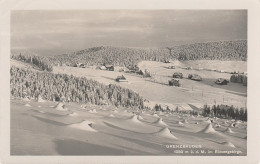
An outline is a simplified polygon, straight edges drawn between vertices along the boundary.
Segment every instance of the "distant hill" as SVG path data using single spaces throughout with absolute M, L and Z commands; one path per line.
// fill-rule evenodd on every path
M 112 64 L 116 66 L 130 66 L 135 65 L 139 62 L 145 60 L 166 62 L 170 60 L 238 60 L 247 61 L 247 40 L 237 40 L 235 41 L 225 41 L 202 43 L 198 43 L 186 45 L 172 47 L 156 48 L 135 48 L 119 47 L 103 46 L 90 48 L 72 53 L 46 57 L 41 59 L 45 62 L 51 65 L 69 65 L 71 66 L 78 62 L 79 63 L 84 63 L 89 65 Z
M 174 47 L 173 48 L 173 53 L 172 57 L 176 57 L 180 60 L 232 60 L 241 60 L 246 61 L 247 59 L 247 40 L 239 40 L 235 41 L 222 41 L 218 42 L 198 43 L 193 44 Z

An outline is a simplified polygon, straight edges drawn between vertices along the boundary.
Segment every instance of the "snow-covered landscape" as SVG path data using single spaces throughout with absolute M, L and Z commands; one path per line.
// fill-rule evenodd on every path
M 151 111 L 132 110 L 107 106 L 82 105 L 71 103 L 64 103 L 61 108 L 57 108 L 57 106 L 62 106 L 58 103 L 48 101 L 39 103 L 32 100 L 31 101 L 13 98 L 11 102 L 11 155 L 207 155 L 211 156 L 213 155 L 246 155 L 247 131 L 247 123 L 242 121 L 229 120 L 225 119 L 213 119 L 200 116 L 193 116 L 185 114 L 169 113 L 159 113 L 155 114 Z M 169 145 L 194 145 L 194 148 L 189 149 L 189 153 L 185 154 L 180 154 L 169 147 Z M 200 152 L 196 154 L 191 154 L 191 150 Z M 214 153 L 201 153 L 201 151 L 207 152 L 210 150 Z M 215 150 L 223 151 L 222 153 L 215 152 Z M 234 122 L 237 126 L 235 127 L 231 126 Z M 230 154 L 225 151 L 230 151 Z
M 196 145 L 186 155 L 246 155 L 247 131 L 247 122 L 236 120 L 204 117 L 200 115 L 194 115 L 177 112 L 175 110 L 177 106 L 181 111 L 195 111 L 202 110 L 204 104 L 213 104 L 215 99 L 221 104 L 223 104 L 223 95 L 225 95 L 225 104 L 230 104 L 242 107 L 246 102 L 246 86 L 235 83 L 220 87 L 214 84 L 213 79 L 206 82 L 198 82 L 187 79 L 182 79 L 185 84 L 182 88 L 168 86 L 165 84 L 155 83 L 153 79 L 149 79 L 133 74 L 123 73 L 129 82 L 127 83 L 120 83 L 116 82 L 111 78 L 121 74 L 123 72 L 98 70 L 91 68 L 59 67 L 54 67 L 54 73 L 71 74 L 81 77 L 85 76 L 103 83 L 108 84 L 114 83 L 133 90 L 137 92 L 146 99 L 151 101 L 145 103 L 146 106 L 153 108 L 155 104 L 169 107 L 171 111 L 142 110 L 137 108 L 132 108 L 116 107 L 109 105 L 97 105 L 47 101 L 43 100 L 11 98 L 11 150 L 13 155 L 185 155 L 174 151 L 169 145 Z M 173 63 L 167 64 L 155 62 L 142 62 L 140 67 L 144 67 L 152 72 L 157 72 L 157 76 L 163 77 L 154 80 L 161 80 L 174 71 L 164 67 Z M 214 72 L 210 73 L 199 69 L 196 73 L 200 73 L 204 79 L 206 75 L 210 78 L 217 75 L 217 77 L 228 77 L 230 74 Z M 17 61 L 11 61 L 12 64 L 24 69 L 33 69 L 30 65 L 21 63 Z M 201 153 L 201 151 L 211 151 L 214 153 Z M 186 70 L 178 68 L 184 72 L 197 70 Z M 202 97 L 201 94 L 202 88 L 204 92 Z M 246 65 L 243 70 L 246 71 Z M 151 88 L 157 88 L 153 91 Z M 200 152 L 195 154 L 196 150 Z M 229 154 L 225 151 L 232 152 Z M 194 150 L 194 154 L 190 153 Z M 221 152 L 214 152 L 218 150 Z
M 10 154 L 14 156 L 145 156 L 248 156 L 247 143 L 248 107 L 247 102 L 248 68 L 247 14 L 247 10 L 122 10 L 66 10 L 62 11 L 50 10 L 14 10 L 11 15 L 10 95 L 10 115 L 11 121 Z
M 142 78 L 142 76 L 116 71 L 112 71 L 96 70 L 95 67 L 85 68 L 65 67 L 54 67 L 53 73 L 68 74 L 73 74 L 74 76 L 91 78 L 105 84 L 116 84 L 126 88 L 128 88 L 138 93 L 146 99 L 150 101 L 149 106 L 153 107 L 157 103 L 164 105 L 172 106 L 174 109 L 177 105 L 186 107 L 189 102 L 200 108 L 207 104 L 212 105 L 216 103 L 218 104 L 233 105 L 237 107 L 246 107 L 247 91 L 247 87 L 237 83 L 231 83 L 228 85 L 223 85 L 221 86 L 214 83 L 217 78 L 224 78 L 229 79 L 231 75 L 228 73 L 222 73 L 214 71 L 207 71 L 214 68 L 228 71 L 230 72 L 236 70 L 243 72 L 247 72 L 247 66 L 246 62 L 240 61 L 193 61 L 188 63 L 186 62 L 174 61 L 170 63 L 166 63 L 149 61 L 144 61 L 139 64 L 140 69 L 144 70 L 147 69 L 152 74 L 152 78 Z M 181 88 L 177 87 L 169 87 L 168 82 L 174 72 L 183 72 L 184 77 L 181 81 L 183 85 Z M 193 73 L 199 74 L 204 79 L 199 82 L 188 79 L 188 75 Z M 194 70 L 196 69 L 189 70 L 183 69 L 191 65 L 195 65 L 197 63 L 203 63 L 199 65 L 209 70 Z M 114 80 L 116 76 L 124 75 L 128 81 L 127 83 L 119 83 Z M 210 62 L 213 62 L 217 65 L 223 65 L 221 66 L 216 66 L 212 65 L 208 66 Z M 167 69 L 171 65 L 178 67 L 175 69 Z M 189 105 L 187 108 L 190 109 Z M 157 89 L 150 89 L 155 88 Z

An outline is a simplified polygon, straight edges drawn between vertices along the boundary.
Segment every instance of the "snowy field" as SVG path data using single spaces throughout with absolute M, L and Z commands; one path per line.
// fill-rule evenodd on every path
M 232 127 L 233 120 L 217 119 L 213 119 L 213 124 L 208 118 L 179 114 L 159 113 L 155 114 L 150 111 L 141 112 L 135 109 L 129 110 L 130 109 L 117 108 L 110 106 L 100 106 L 72 104 L 59 104 L 56 102 L 37 102 L 34 100 L 24 100 L 11 98 L 11 155 L 182 155 L 207 155 L 211 156 L 220 155 L 246 155 L 247 132 L 247 123 L 236 121 L 237 127 Z M 180 145 L 186 145 L 193 146 L 193 148 L 172 148 Z M 183 153 L 186 149 L 190 153 Z
M 247 87 L 237 83 L 230 83 L 227 85 L 219 85 L 215 84 L 216 78 L 223 78 L 230 79 L 231 74 L 205 70 L 187 70 L 182 68 L 192 65 L 196 65 L 196 61 L 182 62 L 178 61 L 174 61 L 171 63 L 167 63 L 148 61 L 144 61 L 139 63 L 139 67 L 144 70 L 145 69 L 149 70 L 152 75 L 152 78 L 143 78 L 139 75 L 115 71 L 96 70 L 94 67 L 92 68 L 60 67 L 54 67 L 54 73 L 72 74 L 72 75 L 80 77 L 85 77 L 89 79 L 93 79 L 105 84 L 117 84 L 123 87 L 128 88 L 140 94 L 145 99 L 149 100 L 151 103 L 146 105 L 154 106 L 156 103 L 175 107 L 176 106 L 180 106 L 184 108 L 188 104 L 192 104 L 195 106 L 200 107 L 206 104 L 219 104 L 232 105 L 236 107 L 245 107 L 247 98 Z M 237 61 L 215 61 L 215 63 L 219 63 L 219 69 L 231 71 L 234 67 L 234 71 L 246 72 L 247 68 L 245 62 Z M 168 85 L 168 80 L 170 80 L 174 72 L 179 72 L 183 73 L 184 78 L 179 80 L 183 86 L 181 87 L 173 87 Z M 195 73 L 201 76 L 203 80 L 199 82 L 187 79 L 188 75 Z M 198 61 L 201 67 L 212 69 L 214 65 L 209 64 L 209 61 Z M 122 75 L 125 76 L 128 82 L 121 83 L 115 82 L 115 78 Z M 176 69 L 167 69 L 171 65 L 176 66 Z
M 58 104 L 58 102 L 37 102 L 34 100 L 28 100 L 11 98 L 11 155 L 153 155 L 200 156 L 241 155 L 243 156 L 247 154 L 247 123 L 239 121 L 216 118 L 211 120 L 201 116 L 193 116 L 182 114 L 161 112 L 156 114 L 152 111 L 146 111 L 142 112 L 135 109 L 130 109 L 118 108 L 111 106 L 96 106 L 88 104 L 80 104 L 72 103 Z M 188 71 L 184 68 L 196 63 L 176 61 L 170 64 L 147 61 L 139 63 L 139 68 L 148 70 L 152 73 L 152 78 L 144 78 L 139 75 L 115 71 L 109 71 L 97 70 L 94 68 L 54 67 L 54 73 L 62 73 L 96 80 L 105 84 L 116 84 L 133 90 L 138 93 L 147 100 L 144 104 L 153 108 L 156 103 L 162 104 L 174 109 L 178 106 L 179 110 L 200 110 L 204 104 L 224 104 L 242 107 L 246 106 L 247 92 L 247 88 L 241 84 L 231 83 L 225 86 L 219 86 L 214 83 L 215 79 L 220 77 L 229 79 L 231 74 L 213 71 L 193 69 Z M 181 80 L 183 87 L 173 87 L 166 85 L 174 72 L 182 72 L 184 76 Z M 197 73 L 204 79 L 200 82 L 187 79 L 188 73 Z M 16 61 L 11 61 L 11 65 L 33 70 L 33 66 Z M 118 83 L 114 80 L 118 75 L 124 75 L 129 82 Z M 206 67 L 208 61 L 200 62 L 200 66 Z M 246 72 L 246 65 L 239 67 L 241 71 Z M 175 65 L 177 69 L 167 69 L 171 65 Z M 191 148 L 178 148 L 181 146 L 194 146 Z M 236 127 L 231 126 L 235 123 Z M 242 64 L 238 62 L 237 65 Z

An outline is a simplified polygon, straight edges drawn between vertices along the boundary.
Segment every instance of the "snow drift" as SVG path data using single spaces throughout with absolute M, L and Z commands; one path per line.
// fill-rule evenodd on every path
M 178 121 L 177 124 L 182 125 L 184 124 L 180 121 Z
M 236 123 L 232 123 L 231 122 L 230 127 L 237 127 Z
M 55 106 L 56 111 L 57 110 L 63 111 L 67 111 L 67 109 L 66 109 L 64 104 L 60 102 Z
M 134 123 L 142 123 L 138 120 L 137 115 L 134 115 L 132 116 L 127 120 Z
M 94 124 L 88 121 L 85 120 L 79 123 L 72 124 L 67 127 L 69 127 L 78 129 L 92 132 L 98 132 L 96 130 L 92 128 L 92 124 Z
M 221 144 L 226 146 L 235 148 L 234 144 L 233 144 L 230 142 L 225 142 L 221 143 Z
M 166 127 L 162 129 L 158 132 L 157 133 L 158 136 L 167 137 L 165 138 L 173 139 L 177 139 L 177 137 L 175 137 L 167 127 Z
M 155 113 L 153 113 L 152 116 L 156 117 L 160 117 Z
M 225 129 L 227 130 L 223 131 L 226 133 L 234 133 L 229 127 Z
M 110 114 L 109 117 L 116 117 L 112 114 Z
M 27 103 L 23 106 L 30 107 L 31 107 L 31 105 Z
M 75 112 L 71 112 L 73 113 L 68 114 L 68 116 L 77 116 L 79 115 Z
M 159 118 L 158 120 L 154 122 L 154 124 L 162 126 L 169 126 L 161 119 L 163 118 Z
M 97 113 L 96 109 L 93 109 L 88 112 L 92 113 Z
M 206 118 L 208 119 L 203 122 L 209 123 L 213 123 L 213 120 L 209 118 Z
M 143 120 L 143 117 L 139 115 L 138 114 L 138 119 L 141 120 Z
M 211 123 L 209 124 L 208 124 L 205 128 L 198 132 L 199 133 L 216 133 L 215 129 L 213 128 Z
M 45 99 L 44 101 L 40 95 L 39 95 L 37 99 L 37 102 L 45 102 Z

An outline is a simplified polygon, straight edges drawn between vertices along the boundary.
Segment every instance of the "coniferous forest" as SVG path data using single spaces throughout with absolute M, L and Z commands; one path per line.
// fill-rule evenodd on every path
M 136 65 L 139 61 L 153 61 L 166 62 L 170 60 L 238 60 L 247 61 L 247 40 L 238 40 L 236 41 L 222 41 L 218 42 L 198 43 L 186 45 L 172 47 L 162 48 L 137 48 L 115 47 L 104 46 L 91 48 L 75 52 L 70 54 L 66 54 L 50 56 L 46 57 L 38 56 L 31 55 L 27 53 L 23 54 L 19 53 L 13 53 L 12 58 L 34 64 L 43 70 L 51 71 L 52 70 L 51 66 L 56 65 L 60 66 L 63 65 L 72 66 L 76 63 L 83 63 L 87 65 L 111 64 L 115 66 L 132 66 Z
M 37 72 L 23 69 L 15 67 L 11 67 L 10 72 L 11 76 L 10 81 L 10 87 L 11 95 L 15 97 L 25 98 L 27 97 L 36 99 L 40 95 L 43 99 L 53 101 L 77 102 L 80 103 L 89 103 L 99 105 L 111 105 L 127 107 L 134 107 L 143 108 L 143 99 L 136 93 L 128 89 L 126 89 L 116 85 L 104 85 L 98 82 L 93 80 L 89 80 L 85 78 L 80 78 L 63 74 L 56 74 L 45 72 Z
M 235 106 L 216 105 L 211 106 L 211 107 L 207 105 L 204 105 L 202 115 L 206 117 L 216 117 L 221 118 L 234 119 L 238 120 L 247 121 L 247 109 L 243 108 L 233 107 Z
M 111 64 L 115 66 L 135 66 L 138 62 L 147 60 L 152 61 L 166 62 L 170 60 L 238 60 L 247 61 L 247 40 L 239 40 L 237 41 L 226 41 L 202 43 L 198 43 L 180 46 L 164 48 L 136 48 L 114 47 L 104 46 L 91 48 L 68 54 L 49 56 L 39 56 L 34 54 L 22 53 L 13 53 L 11 57 L 13 59 L 32 64 L 34 66 L 43 71 L 44 72 L 36 72 L 15 67 L 11 67 L 10 71 L 11 75 L 10 83 L 11 87 L 11 95 L 17 97 L 23 98 L 27 97 L 32 98 L 36 98 L 40 95 L 44 100 L 87 103 L 102 105 L 108 104 L 118 106 L 144 108 L 144 103 L 142 97 L 138 94 L 128 89 L 123 88 L 117 85 L 105 85 L 93 80 L 62 74 L 52 74 L 53 66 L 59 66 L 63 65 L 72 66 L 76 63 L 83 63 L 90 66 L 92 65 Z M 246 120 L 246 110 L 230 107 L 226 111 L 216 106 L 210 107 L 207 106 L 203 108 L 203 116 L 218 116 L 237 119 Z M 229 81 L 247 85 L 247 77 L 243 75 L 232 75 Z
M 161 107 L 161 105 L 157 104 L 154 106 L 154 110 L 157 111 L 173 112 L 182 113 L 193 115 L 198 115 L 200 114 L 205 117 L 215 117 L 227 119 L 234 119 L 238 120 L 247 121 L 247 109 L 245 108 L 240 108 L 232 106 L 222 105 L 215 105 L 211 106 L 207 105 L 204 105 L 201 111 L 191 111 L 179 110 L 177 105 L 177 107 L 172 111 L 167 107 L 166 109 Z
M 235 74 L 230 77 L 230 81 L 236 83 L 241 83 L 246 86 L 247 86 L 247 76 L 245 75 L 239 74 Z
M 52 72 L 53 68 L 52 65 L 47 57 L 34 55 L 30 54 L 25 54 L 19 53 L 19 55 L 12 54 L 11 58 L 13 59 L 27 63 L 29 63 L 43 71 L 45 71 Z

